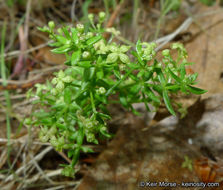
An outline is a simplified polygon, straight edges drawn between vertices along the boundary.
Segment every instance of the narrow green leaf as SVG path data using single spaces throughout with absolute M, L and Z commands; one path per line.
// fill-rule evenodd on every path
M 121 76 L 119 71 L 115 70 L 113 71 L 115 76 L 119 79 L 121 79 Z
M 81 51 L 79 48 L 78 50 L 72 53 L 71 58 L 71 65 L 74 66 L 75 66 L 80 59 L 81 55 Z
M 178 91 L 180 88 L 180 83 L 179 85 L 177 84 L 172 84 L 168 83 L 165 88 L 169 90 Z
M 142 77 L 144 75 L 145 71 L 146 70 L 141 70 L 137 75 L 138 78 Z
M 136 81 L 140 81 L 139 80 L 134 74 L 130 74 L 129 76 L 132 80 Z
M 177 82 L 181 83 L 182 82 L 180 78 L 171 71 L 172 70 L 168 68 L 168 70 L 172 78 L 176 80 Z
M 66 38 L 66 37 L 59 35 L 55 35 L 56 38 L 58 42 L 62 43 L 60 44 L 64 44 L 64 45 L 69 43 L 69 39 Z
M 102 37 L 100 34 L 99 36 L 95 36 L 87 40 L 86 44 L 90 46 L 91 45 L 92 45 L 102 39 Z
M 40 120 L 41 124 L 46 125 L 52 125 L 53 122 L 51 118 L 44 118 Z
M 64 91 L 64 102 L 69 105 L 71 102 L 72 93 L 70 88 L 66 87 Z
M 87 147 L 83 147 L 82 145 L 81 150 L 82 151 L 85 153 L 93 153 L 94 152 L 91 148 Z
M 70 60 L 66 60 L 64 63 L 65 65 L 70 66 L 71 66 L 71 61 Z
M 72 161 L 72 165 L 74 166 L 78 161 L 80 153 L 80 148 L 76 148 L 74 151 L 74 153 Z
M 146 81 L 150 80 L 153 74 L 153 72 L 151 71 L 147 71 L 149 70 L 145 71 L 144 77 L 143 77 Z
M 57 54 L 61 54 L 69 52 L 71 49 L 70 45 L 64 45 L 64 46 L 57 48 L 56 48 L 50 51 Z
M 73 141 L 77 139 L 78 131 L 75 131 L 75 132 L 71 134 L 68 138 L 69 138 L 69 140 Z
M 101 86 L 107 89 L 108 88 L 110 87 L 110 83 L 105 79 L 100 79 L 97 81 L 97 85 L 100 86 Z
M 142 51 L 141 49 L 142 49 L 141 43 L 139 39 L 136 44 L 136 52 L 140 55 Z
M 138 59 L 139 63 L 142 65 L 144 65 L 144 63 L 142 59 L 138 53 L 134 51 L 132 51 L 131 54 Z
M 127 108 L 128 106 L 127 98 L 124 96 L 120 96 L 120 98 L 119 98 L 122 105 Z
M 205 90 L 195 87 L 188 85 L 187 86 L 190 92 L 192 92 L 194 94 L 198 94 L 199 95 L 207 92 L 207 90 Z
M 85 68 L 88 68 L 92 66 L 91 63 L 91 61 L 79 61 L 78 64 L 78 66 Z
M 191 83 L 195 82 L 198 76 L 198 73 L 195 73 L 190 75 L 189 74 L 188 78 Z
M 155 102 L 160 103 L 160 98 L 154 94 L 152 90 L 148 88 L 145 88 L 145 93 L 148 97 L 150 99 L 154 101 Z
M 157 92 L 162 96 L 163 88 L 161 85 L 154 85 L 153 84 L 152 89 Z
M 185 65 L 182 63 L 180 66 L 180 78 L 183 79 L 184 79 L 184 78 L 186 74 Z
M 111 138 L 112 136 L 112 135 L 103 130 L 100 130 L 100 133 L 104 136 L 108 138 Z
M 172 115 L 176 116 L 175 112 L 174 111 L 169 98 L 168 93 L 166 89 L 164 89 L 163 92 L 163 98 L 166 106 L 169 111 Z
M 72 41 L 76 44 L 78 44 L 78 30 L 77 32 L 76 28 L 71 28 L 72 37 Z
M 90 68 L 84 68 L 84 80 L 87 81 L 90 79 Z
M 112 118 L 108 115 L 100 112 L 97 112 L 97 116 L 98 114 L 99 116 L 104 118 L 106 119 L 110 119 Z
M 51 47 L 60 47 L 61 45 L 61 43 L 59 42 L 55 42 L 47 44 Z
M 92 80 L 94 78 L 95 70 L 96 70 L 95 67 L 91 67 L 90 70 L 89 76 L 89 80 Z
M 66 130 L 67 128 L 64 124 L 58 123 L 56 123 L 56 126 L 60 129 Z
M 59 111 L 60 110 L 65 108 L 66 106 L 67 105 L 63 103 L 60 103 L 56 104 L 52 106 L 51 105 L 51 109 L 55 109 Z
M 75 151 L 73 150 L 69 150 L 68 153 L 68 157 L 70 158 L 74 155 Z
M 63 32 L 66 37 L 66 38 L 70 40 L 71 38 L 70 34 L 68 30 L 68 27 L 62 27 Z
M 166 81 L 161 69 L 156 68 L 156 72 L 158 76 L 158 78 L 160 82 L 164 87 L 166 83 Z
M 76 102 L 72 102 L 74 103 L 70 104 L 70 109 L 73 110 L 80 110 L 81 108 Z
M 82 127 L 81 129 L 79 129 L 77 137 L 77 143 L 79 146 L 83 144 L 84 134 Z
M 45 27 L 40 28 L 42 27 L 37 27 L 38 30 L 42 32 L 50 32 L 50 29 L 49 28 L 45 26 Z
M 40 119 L 43 118 L 50 117 L 51 116 L 50 113 L 44 111 L 40 111 L 38 112 L 34 112 L 33 115 L 38 118 Z
M 97 78 L 99 79 L 103 79 L 104 75 L 104 73 L 102 69 L 100 69 L 96 74 Z
M 139 93 L 142 87 L 141 84 L 137 83 L 130 88 L 130 92 L 131 94 L 135 94 Z

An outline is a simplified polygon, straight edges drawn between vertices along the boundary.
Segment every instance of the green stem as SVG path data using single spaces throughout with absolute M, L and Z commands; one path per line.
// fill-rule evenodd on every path
M 134 69 L 133 67 L 132 69 L 125 74 L 122 79 L 115 84 L 109 89 L 105 95 L 105 96 L 109 96 L 117 86 L 127 78 L 131 73 Z
M 10 118 L 9 114 L 10 116 L 11 105 L 9 92 L 6 90 L 5 89 L 4 94 L 6 101 L 7 108 L 6 111 L 6 118 L 7 134 L 8 144 L 7 142 L 8 150 L 7 152 L 8 156 L 8 162 L 10 166 L 10 163 L 9 158 L 11 149 L 10 142 L 11 131 Z M 3 80 L 3 86 L 7 86 L 7 82 L 5 62 L 4 57 L 4 51 L 6 28 L 6 22 L 4 22 L 2 30 L 1 41 L 1 76 Z
M 103 0 L 104 2 L 105 7 L 106 19 L 110 17 L 109 14 L 109 1 L 107 0 Z
M 90 95 L 92 108 L 94 113 L 96 113 L 97 112 L 95 106 L 93 95 L 91 90 L 90 92 Z

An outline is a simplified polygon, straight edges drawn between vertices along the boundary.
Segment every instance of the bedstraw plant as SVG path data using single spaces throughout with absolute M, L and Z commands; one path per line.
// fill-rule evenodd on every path
M 78 24 L 74 27 L 64 26 L 56 29 L 54 22 L 50 21 L 47 26 L 38 29 L 49 34 L 49 38 L 55 41 L 49 45 L 53 47 L 52 53 L 65 54 L 67 68 L 56 73 L 54 78 L 44 84 L 35 84 L 36 90 L 33 96 L 37 99 L 32 103 L 40 105 L 38 107 L 25 122 L 30 125 L 40 127 L 39 138 L 42 142 L 50 142 L 53 147 L 58 151 L 65 151 L 73 163 L 65 165 L 62 173 L 66 176 L 74 176 L 75 172 L 74 167 L 79 158 L 80 152 L 92 152 L 92 149 L 83 146 L 83 142 L 98 144 L 98 138 L 105 137 L 110 138 L 106 122 L 111 118 L 107 109 L 107 105 L 112 102 L 110 96 L 114 95 L 118 98 L 114 101 L 121 104 L 124 108 L 138 115 L 138 113 L 131 104 L 143 102 L 148 111 L 152 111 L 150 107 L 157 108 L 163 101 L 171 114 L 176 115 L 170 100 L 170 93 L 174 93 L 181 92 L 186 93 L 201 94 L 207 91 L 192 86 L 196 83 L 197 74 L 186 74 L 185 67 L 189 64 L 186 59 L 187 55 L 186 50 L 182 44 L 175 43 L 170 47 L 178 52 L 176 60 L 172 58 L 169 48 L 162 51 L 162 60 L 156 60 L 156 44 L 138 41 L 134 47 L 114 42 L 115 37 L 121 33 L 113 28 L 104 28 L 103 23 L 106 16 L 104 12 L 100 12 L 96 19 L 93 14 L 87 15 L 91 24 L 87 31 L 83 24 Z M 109 39 L 105 39 L 105 33 L 111 34 Z

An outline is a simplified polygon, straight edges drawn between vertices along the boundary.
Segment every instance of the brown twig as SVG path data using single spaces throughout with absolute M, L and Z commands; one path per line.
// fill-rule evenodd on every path
M 125 0 L 122 0 L 117 6 L 116 8 L 112 14 L 106 25 L 106 28 L 112 27 L 116 18 L 120 12 L 120 11 L 124 4 Z
M 113 13 L 112 14 L 106 25 L 106 28 L 108 28 L 112 27 L 115 21 L 115 20 L 120 12 L 120 11 L 124 4 L 125 0 L 122 0 L 117 6 Z M 108 38 L 109 34 L 107 33 L 105 33 L 104 37 L 107 38 Z

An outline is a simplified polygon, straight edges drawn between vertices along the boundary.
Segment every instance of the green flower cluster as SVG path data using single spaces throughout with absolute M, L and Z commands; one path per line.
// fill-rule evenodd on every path
M 201 94 L 206 91 L 192 86 L 196 83 L 197 74 L 189 75 L 186 74 L 185 67 L 189 64 L 186 59 L 187 56 L 185 48 L 180 44 L 173 44 L 172 49 L 178 50 L 178 57 L 175 61 L 171 56 L 169 50 L 163 50 L 163 60 L 158 61 L 155 57 L 156 53 L 154 43 L 137 42 L 135 50 L 130 46 L 115 43 L 110 39 L 106 40 L 103 34 L 107 32 L 111 33 L 112 40 L 119 33 L 114 29 L 106 29 L 102 27 L 103 23 L 106 18 L 103 12 L 99 14 L 97 25 L 94 21 L 95 16 L 91 14 L 89 16 L 91 26 L 88 30 L 83 24 L 77 24 L 76 27 L 69 27 L 65 26 L 56 30 L 54 22 L 50 21 L 47 27 L 39 28 L 42 32 L 47 32 L 49 36 L 54 42 L 49 45 L 55 48 L 51 52 L 66 55 L 66 62 L 67 68 L 56 73 L 54 78 L 43 85 L 39 84 L 36 85 L 36 93 L 32 95 L 37 98 L 33 103 L 37 104 L 41 107 L 33 113 L 26 120 L 26 124 L 40 127 L 39 139 L 43 142 L 50 142 L 55 149 L 59 151 L 66 151 L 69 157 L 73 162 L 69 165 L 64 165 L 64 169 L 62 173 L 67 176 L 73 176 L 75 172 L 74 167 L 77 162 L 81 152 L 93 152 L 82 143 L 93 143 L 98 144 L 98 138 L 111 138 L 106 123 L 110 118 L 107 106 L 110 102 L 109 96 L 113 94 L 117 94 L 119 98 L 115 101 L 135 114 L 139 114 L 132 106 L 133 103 L 143 102 L 148 110 L 150 111 L 148 104 L 158 107 L 163 100 L 169 112 L 175 115 L 169 96 L 170 93 L 175 93 L 179 92 Z

